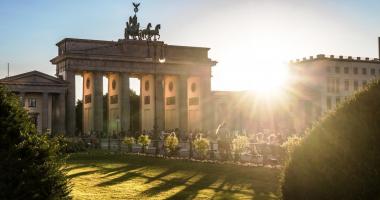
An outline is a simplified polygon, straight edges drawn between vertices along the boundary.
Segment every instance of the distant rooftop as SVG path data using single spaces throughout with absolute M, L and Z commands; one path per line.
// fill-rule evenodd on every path
M 301 59 L 291 60 L 290 59 L 289 63 L 298 63 L 309 62 L 317 60 L 330 60 L 339 61 L 358 62 L 367 62 L 376 63 L 380 63 L 380 62 L 379 58 L 360 57 L 344 56 L 340 55 L 338 56 L 334 55 L 330 55 L 326 56 L 325 54 L 317 54 L 319 55 L 313 56 L 305 57 Z

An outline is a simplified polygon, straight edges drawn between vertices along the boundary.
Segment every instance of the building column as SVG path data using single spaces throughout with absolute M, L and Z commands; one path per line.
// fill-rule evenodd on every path
M 155 76 L 155 82 L 154 86 L 155 92 L 155 105 L 154 110 L 155 108 L 155 113 L 154 118 L 155 116 L 155 122 L 158 130 L 160 131 L 165 129 L 165 125 L 164 100 L 164 90 L 163 79 L 163 75 L 157 74 Z
M 98 72 L 93 72 L 93 87 L 94 97 L 93 108 L 94 130 L 98 133 L 103 132 L 103 77 L 102 73 Z
M 187 78 L 188 79 L 187 75 L 180 75 L 179 78 L 179 91 L 178 89 L 179 95 L 179 122 L 180 130 L 183 131 L 187 132 L 188 126 L 188 82 Z
M 212 108 L 211 103 L 212 105 L 211 85 L 211 78 L 208 76 L 203 76 L 205 77 L 201 77 L 200 84 L 201 82 L 201 96 L 202 122 L 202 127 L 204 131 L 211 131 L 213 128 L 212 122 L 214 117 L 212 112 Z
M 48 106 L 49 104 L 48 99 L 49 101 L 48 94 L 47 92 L 43 92 L 42 105 L 42 133 L 46 133 L 46 131 L 48 128 L 48 124 L 49 124 L 48 120 L 48 116 L 49 106 Z
M 121 79 L 121 90 L 120 88 L 121 96 L 120 94 L 121 100 L 120 104 L 121 106 L 121 115 L 120 119 L 121 125 L 121 131 L 123 131 L 127 133 L 130 129 L 130 122 L 131 118 L 130 111 L 130 97 L 129 92 L 130 94 L 129 79 L 129 75 L 126 73 L 121 73 L 120 77 Z
M 68 87 L 66 98 L 66 134 L 70 136 L 74 136 L 75 135 L 76 123 L 75 100 L 75 74 L 73 71 L 69 70 L 70 71 L 65 71 L 64 77 L 64 81 L 65 80 L 69 82 Z
M 56 115 L 58 119 L 57 120 L 58 125 L 57 129 L 57 133 L 62 134 L 62 133 L 66 133 L 65 125 L 66 115 L 66 102 L 65 98 L 66 94 L 63 92 L 58 94 L 58 103 L 54 105 L 58 106 L 59 107 L 55 109 L 58 109 L 58 115 Z

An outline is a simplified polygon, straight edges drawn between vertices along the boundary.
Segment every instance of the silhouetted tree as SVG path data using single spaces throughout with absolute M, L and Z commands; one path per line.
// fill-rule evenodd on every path
M 31 123 L 27 113 L 20 104 L 19 99 L 0 85 L 0 199 L 70 199 L 69 195 L 70 191 L 67 179 L 61 170 L 62 166 L 60 150 L 62 150 L 58 143 L 50 140 L 46 135 L 38 134 L 34 125 Z

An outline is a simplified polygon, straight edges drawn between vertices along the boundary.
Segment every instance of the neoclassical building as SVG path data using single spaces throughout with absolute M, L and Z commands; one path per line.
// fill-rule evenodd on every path
M 65 121 L 66 117 L 65 102 L 68 83 L 65 81 L 55 77 L 36 71 L 29 72 L 9 77 L 0 79 L 0 84 L 5 86 L 12 92 L 20 97 L 21 104 L 27 111 L 38 132 L 43 133 L 65 133 Z
M 289 67 L 293 78 L 293 82 L 292 89 L 294 98 L 293 103 L 294 112 L 299 116 L 296 124 L 297 130 L 301 131 L 308 127 L 312 122 L 316 120 L 324 113 L 334 108 L 340 103 L 360 89 L 364 87 L 373 80 L 380 78 L 380 62 L 379 58 L 369 58 L 346 56 L 339 56 L 319 54 L 308 58 L 298 59 L 289 63 Z

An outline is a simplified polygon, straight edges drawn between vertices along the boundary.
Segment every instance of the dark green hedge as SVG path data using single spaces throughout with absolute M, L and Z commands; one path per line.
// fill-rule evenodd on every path
M 70 190 L 68 186 L 66 178 L 61 170 L 62 164 L 59 143 L 50 140 L 45 136 L 37 134 L 35 128 L 31 123 L 26 112 L 19 104 L 19 99 L 0 85 L 0 199 L 70 199 L 69 194 Z
M 380 86 L 379 82 L 374 82 L 369 87 L 358 93 L 329 114 L 312 128 L 306 135 L 300 145 L 296 147 L 286 168 L 285 167 L 282 189 L 284 200 L 313 199 L 364 199 L 368 200 L 373 199 L 380 199 Z

